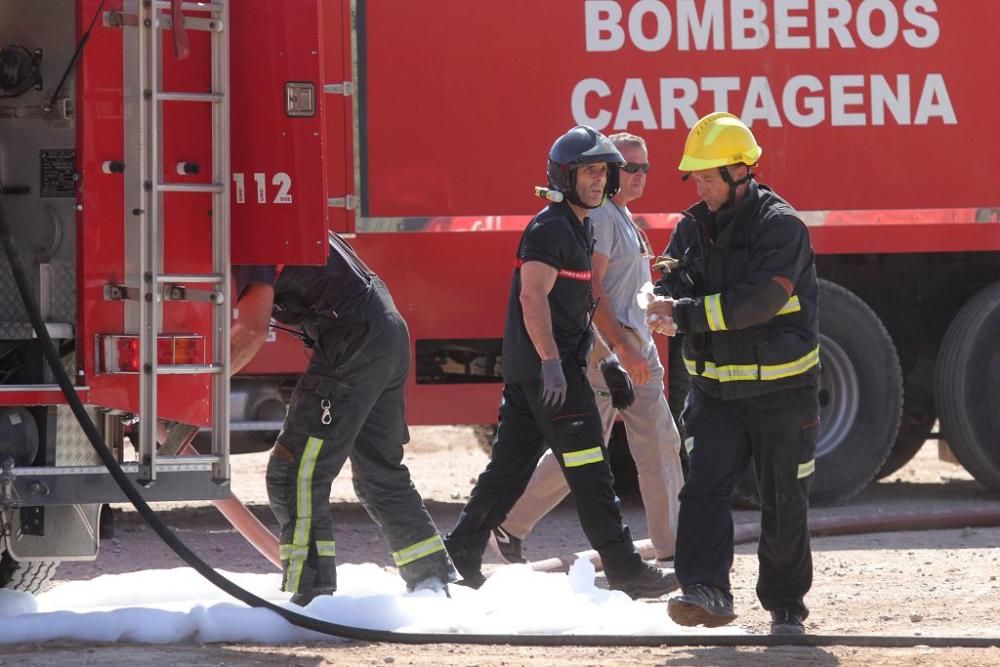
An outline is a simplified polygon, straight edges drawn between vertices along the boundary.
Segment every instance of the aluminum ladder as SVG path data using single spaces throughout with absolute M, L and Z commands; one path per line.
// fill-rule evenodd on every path
M 222 485 L 229 481 L 230 268 L 230 200 L 229 181 L 230 139 L 228 2 L 183 2 L 179 0 L 127 0 L 125 11 L 137 17 L 133 31 L 126 31 L 124 60 L 126 109 L 142 109 L 135 119 L 126 118 L 126 165 L 138 165 L 126 170 L 126 248 L 138 248 L 137 257 L 127 258 L 126 274 L 138 283 L 137 300 L 126 303 L 126 331 L 135 326 L 139 335 L 139 482 L 148 485 L 157 479 L 157 378 L 164 374 L 210 374 L 212 448 L 211 459 L 213 481 Z M 173 193 L 210 193 L 212 198 L 212 272 L 202 275 L 172 274 L 163 272 L 164 200 Z M 198 183 L 167 183 L 164 176 L 163 151 L 163 104 L 211 104 L 212 114 L 212 166 L 210 180 Z M 187 285 L 201 289 L 211 308 L 212 332 L 211 356 L 205 365 L 158 366 L 157 342 L 162 330 L 163 301 L 188 293 Z M 170 30 L 178 59 L 187 57 L 187 30 L 201 30 L 210 32 L 211 88 L 209 92 L 164 91 L 162 85 L 164 37 Z

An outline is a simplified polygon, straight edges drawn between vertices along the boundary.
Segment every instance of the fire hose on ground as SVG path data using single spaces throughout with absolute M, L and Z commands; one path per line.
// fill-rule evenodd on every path
M 356 640 L 413 644 L 437 643 L 533 646 L 636 646 L 689 647 L 788 646 L 907 647 L 984 648 L 1000 646 L 1000 637 L 890 636 L 860 635 L 723 635 L 697 634 L 643 635 L 505 635 L 436 633 L 405 633 L 368 629 L 328 622 L 276 605 L 241 588 L 222 576 L 189 549 L 155 513 L 123 471 L 88 414 L 61 362 L 59 355 L 48 332 L 15 247 L 11 231 L 3 211 L 0 198 L 0 242 L 9 261 L 12 273 L 32 325 L 40 341 L 43 354 L 74 415 L 109 473 L 141 516 L 174 553 L 212 584 L 248 606 L 270 610 L 295 626 L 329 635 Z M 561 558 L 535 565 L 539 570 L 544 563 L 557 569 L 564 566 Z M 987 523 L 975 525 L 1000 525 L 1000 516 L 993 514 Z M 269 546 L 254 543 L 266 557 Z M 249 539 L 267 542 L 267 537 L 259 534 Z M 240 510 L 230 503 L 228 509 Z M 234 500 L 247 513 L 245 506 Z M 751 539 L 747 533 L 742 539 Z

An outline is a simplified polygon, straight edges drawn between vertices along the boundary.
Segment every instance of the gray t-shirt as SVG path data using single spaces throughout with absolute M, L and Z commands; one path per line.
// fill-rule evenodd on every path
M 609 258 L 608 267 L 603 283 L 604 288 L 611 302 L 612 309 L 619 321 L 631 328 L 647 343 L 652 342 L 651 334 L 645 323 L 645 311 L 639 307 L 637 296 L 643 285 L 650 280 L 650 267 L 643 255 L 643 245 L 627 207 L 620 207 L 609 200 L 600 208 L 593 210 L 590 215 L 593 229 L 595 251 Z

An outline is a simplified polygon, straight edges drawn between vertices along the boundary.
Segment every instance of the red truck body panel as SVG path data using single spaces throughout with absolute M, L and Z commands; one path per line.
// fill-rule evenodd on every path
M 335 65 L 343 77 L 342 3 L 322 3 L 317 0 L 259 0 L 234 4 L 229 27 L 231 75 L 232 263 L 320 264 L 326 261 L 327 246 L 327 150 L 323 92 L 324 66 Z M 138 408 L 138 375 L 102 373 L 94 354 L 99 334 L 136 333 L 138 323 L 128 321 L 126 303 L 104 299 L 104 287 L 124 281 L 127 254 L 125 229 L 133 217 L 126 208 L 122 175 L 103 171 L 104 161 L 124 159 L 127 125 L 135 111 L 126 111 L 123 96 L 124 31 L 98 20 L 78 68 L 78 158 L 82 184 L 78 191 L 78 381 L 88 384 L 90 403 L 133 412 Z M 202 193 L 169 193 L 165 198 L 163 220 L 164 270 L 171 273 L 197 274 L 211 271 L 211 195 Z M 163 125 L 162 154 L 166 182 L 203 182 L 211 172 L 212 118 L 208 104 L 162 103 Z M 177 61 L 170 45 L 172 31 L 163 30 L 162 90 L 198 93 L 211 90 L 208 33 L 189 29 L 190 57 Z M 193 424 L 207 424 L 211 412 L 208 376 L 169 375 L 158 378 L 158 416 Z M 164 303 L 163 332 L 204 335 L 206 350 L 211 346 L 210 306 L 192 301 Z M 316 107 L 313 115 L 293 116 L 286 113 L 286 83 L 303 82 L 313 87 Z M 99 6 L 99 0 L 81 0 L 78 13 L 78 30 L 82 33 Z M 327 16 L 338 30 L 326 61 L 321 16 Z M 197 162 L 200 174 L 179 176 L 175 167 L 180 162 Z M 341 157 L 335 171 L 342 180 L 351 160 Z M 345 111 L 339 109 L 341 144 Z M 335 6 L 338 12 L 321 14 Z
M 1000 102 L 1000 88 L 983 77 L 983 68 L 996 59 L 995 27 L 1000 24 L 1000 4 L 993 0 L 852 2 L 846 15 L 832 15 L 832 3 L 712 2 L 581 2 L 577 0 L 518 0 L 470 5 L 462 0 L 359 3 L 364 108 L 362 146 L 367 191 L 365 216 L 529 214 L 538 208 L 531 186 L 545 184 L 545 153 L 556 137 L 578 122 L 609 133 L 624 130 L 645 136 L 654 165 L 641 209 L 672 212 L 688 204 L 694 190 L 678 181 L 676 168 L 688 129 L 697 117 L 719 109 L 732 111 L 749 123 L 764 151 L 758 174 L 801 210 L 986 207 L 997 203 L 997 181 L 981 166 L 1000 146 L 993 112 Z
M 847 15 L 830 16 L 821 2 L 787 10 L 772 3 L 717 3 L 530 1 L 468 5 L 458 1 L 359 4 L 362 128 L 363 214 L 370 216 L 427 216 L 426 231 L 467 230 L 484 234 L 360 234 L 355 242 L 364 257 L 385 276 L 416 339 L 500 337 L 518 232 L 543 204 L 529 193 L 545 181 L 545 154 L 554 139 L 576 123 L 590 124 L 605 132 L 630 131 L 646 138 L 654 167 L 637 210 L 657 250 L 664 248 L 678 211 L 695 201 L 694 188 L 681 182 L 676 168 L 687 131 L 697 117 L 722 108 L 744 117 L 765 149 L 758 176 L 804 212 L 819 254 L 948 252 L 1000 250 L 1000 226 L 977 222 L 980 208 L 997 205 L 997 183 L 973 157 L 1000 148 L 1000 134 L 992 130 L 1000 87 L 983 85 L 981 74 L 967 63 L 970 42 L 995 51 L 990 27 L 1000 21 L 1000 4 L 984 0 L 945 4 L 906 0 L 889 3 L 852 3 Z M 422 386 L 410 381 L 410 418 L 413 423 L 494 421 L 499 390 L 493 385 Z
M 78 190 L 77 245 L 78 286 L 77 379 L 90 386 L 89 402 L 108 407 L 135 411 L 138 406 L 138 376 L 133 374 L 99 374 L 95 354 L 98 335 L 137 332 L 138 322 L 126 322 L 124 302 L 104 300 L 104 286 L 125 283 L 126 227 L 136 219 L 126 208 L 123 175 L 103 172 L 103 162 L 125 160 L 126 120 L 137 112 L 125 112 L 123 96 L 123 30 L 97 24 L 88 43 L 86 56 L 78 64 L 78 112 L 77 157 L 82 186 Z M 164 205 L 164 270 L 179 273 L 208 273 L 211 267 L 210 222 L 211 196 L 203 193 L 171 193 Z M 211 173 L 211 115 L 207 105 L 163 105 L 163 151 L 164 177 L 167 182 L 197 182 L 205 176 L 179 176 L 173 166 L 182 161 L 199 163 L 202 174 Z M 206 423 L 210 412 L 208 376 L 175 376 L 160 377 L 158 407 L 160 416 L 190 423 Z M 207 90 L 211 88 L 206 59 L 208 35 L 191 31 L 189 35 L 191 58 L 178 62 L 169 46 L 164 49 L 163 90 Z M 164 306 L 164 332 L 199 333 L 206 336 L 206 346 L 210 345 L 209 311 L 206 304 L 173 302 Z M 85 0 L 79 4 L 78 30 L 82 33 L 100 4 L 99 0 Z
M 765 149 L 758 175 L 806 214 L 818 254 L 978 251 L 1000 250 L 1000 224 L 981 210 L 997 204 L 997 180 L 981 164 L 1000 149 L 992 111 L 1000 105 L 1000 86 L 983 85 L 981 68 L 970 65 L 969 44 L 993 45 L 1000 4 L 992 0 L 851 2 L 849 15 L 826 14 L 826 3 L 804 2 L 805 9 L 724 2 L 670 3 L 559 0 L 469 4 L 458 0 L 357 2 L 358 80 L 352 82 L 350 3 L 343 0 L 247 0 L 232 8 L 232 262 L 318 264 L 326 259 L 325 229 L 354 232 L 355 169 L 353 95 L 359 99 L 360 212 L 367 217 L 424 217 L 423 233 L 360 233 L 351 242 L 388 284 L 414 339 L 499 339 L 519 231 L 543 203 L 531 195 L 533 185 L 545 184 L 545 154 L 555 137 L 579 122 L 610 132 L 626 130 L 646 137 L 654 166 L 638 216 L 659 251 L 694 193 L 675 170 L 688 128 L 698 116 L 723 107 L 745 117 Z M 104 300 L 103 289 L 124 275 L 126 206 L 120 176 L 102 173 L 102 161 L 121 159 L 126 117 L 123 94 L 122 60 L 122 30 L 98 23 L 79 66 L 79 366 L 92 403 L 134 411 L 137 377 L 100 374 L 93 359 L 97 334 L 130 332 L 122 303 Z M 497 383 L 418 385 L 413 375 L 408 398 L 411 424 L 494 422 L 499 390 Z M 209 195 L 177 194 L 169 197 L 164 249 L 168 271 L 202 273 L 209 262 Z M 203 108 L 166 104 L 164 164 L 195 160 L 208 168 L 211 119 Z M 161 377 L 159 415 L 204 424 L 210 408 L 205 378 Z M 165 50 L 164 89 L 208 90 L 205 34 L 190 31 L 192 58 L 179 62 Z M 298 341 L 278 332 L 243 375 L 296 375 L 307 359 Z M 208 307 L 195 303 L 168 303 L 164 331 L 208 335 Z M 294 118 L 285 112 L 286 83 L 313 84 L 316 114 Z M 100 1 L 79 0 L 77 20 L 81 34 Z M 168 180 L 195 180 L 166 170 Z

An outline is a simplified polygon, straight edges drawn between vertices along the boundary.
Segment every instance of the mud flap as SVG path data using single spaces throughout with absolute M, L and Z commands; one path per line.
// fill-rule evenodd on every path
M 95 560 L 99 549 L 101 504 L 49 505 L 42 507 L 19 507 L 11 511 L 11 536 L 6 539 L 6 547 L 11 557 L 20 562 L 75 560 Z M 54 435 L 54 455 L 56 468 L 65 467 L 99 465 L 101 460 L 67 405 L 49 406 L 47 416 L 49 433 Z M 101 423 L 96 410 L 89 406 L 86 411 L 97 424 Z
M 6 540 L 6 548 L 11 557 L 20 562 L 37 561 L 57 561 L 94 560 L 98 553 L 100 504 L 56 505 L 43 507 L 15 509 L 12 513 L 11 534 Z

